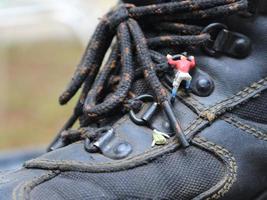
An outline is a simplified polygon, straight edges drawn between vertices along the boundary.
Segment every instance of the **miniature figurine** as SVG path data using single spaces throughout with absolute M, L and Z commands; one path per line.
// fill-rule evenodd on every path
M 165 145 L 167 143 L 167 139 L 171 138 L 170 137 L 170 136 L 166 134 L 155 129 L 153 131 L 153 141 L 151 146 L 154 147 L 152 146 L 159 145 Z
M 195 59 L 194 56 L 190 56 L 188 57 L 185 55 L 178 55 L 178 58 L 176 59 L 177 56 L 172 56 L 168 54 L 167 56 L 168 62 L 175 70 L 176 72 L 175 77 L 173 83 L 173 87 L 171 97 L 171 103 L 174 103 L 176 95 L 182 81 L 185 80 L 186 82 L 186 90 L 188 90 L 190 86 L 192 78 L 190 74 L 189 75 L 190 70 L 194 68 L 196 65 Z

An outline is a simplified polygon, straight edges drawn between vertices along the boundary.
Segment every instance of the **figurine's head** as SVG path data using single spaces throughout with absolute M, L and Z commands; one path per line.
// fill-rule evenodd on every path
M 181 55 L 180 58 L 180 60 L 187 60 L 187 57 L 183 55 Z

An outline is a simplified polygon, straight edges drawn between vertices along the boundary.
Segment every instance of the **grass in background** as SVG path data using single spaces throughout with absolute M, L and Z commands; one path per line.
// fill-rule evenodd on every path
M 58 97 L 64 89 L 81 57 L 84 49 L 81 44 L 81 40 L 73 39 L 78 37 L 66 27 L 59 27 L 59 25 L 49 18 L 44 18 L 40 24 L 14 27 L 1 30 L 5 37 L 1 37 L 2 41 L 0 47 L 0 150 L 14 148 L 22 148 L 31 146 L 46 145 L 49 143 L 70 115 L 72 111 L 76 98 L 66 106 L 62 107 L 58 105 Z M 84 32 L 86 40 L 90 36 L 99 20 L 96 18 L 102 16 L 112 6 L 116 4 L 118 0 L 100 0 L 96 2 L 92 0 L 81 0 L 83 15 L 83 23 L 76 25 L 87 29 L 80 29 Z M 4 1 L 1 5 L 21 5 L 29 1 Z M 65 37 L 61 37 L 62 32 Z M 14 44 L 4 44 L 13 42 Z M 41 37 L 34 37 L 40 35 Z
M 0 132 L 0 150 L 14 148 L 19 148 L 31 146 L 35 146 L 48 144 L 56 133 L 61 127 L 71 113 L 73 108 L 73 101 L 66 106 L 60 107 L 58 103 L 58 96 L 66 86 L 79 60 L 83 50 L 77 41 L 57 41 L 45 41 L 29 43 L 25 43 L 18 45 L 10 45 L 5 48 L 5 58 L 0 59 L 6 59 L 6 89 L 1 95 L 4 100 L 1 107 Z

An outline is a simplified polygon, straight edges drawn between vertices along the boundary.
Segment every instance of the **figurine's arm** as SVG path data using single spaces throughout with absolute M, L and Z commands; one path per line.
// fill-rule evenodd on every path
M 175 63 L 177 62 L 173 60 L 171 55 L 168 54 L 167 56 L 168 64 L 173 65 L 177 64 Z
M 195 57 L 194 56 L 190 56 L 189 59 L 191 63 L 190 68 L 191 69 L 193 69 L 196 65 Z
M 168 63 L 171 65 L 175 65 L 176 63 L 177 62 L 172 59 L 168 59 Z

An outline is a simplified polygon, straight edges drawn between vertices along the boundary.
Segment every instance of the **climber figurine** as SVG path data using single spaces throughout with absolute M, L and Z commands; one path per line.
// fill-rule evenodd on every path
M 188 90 L 190 86 L 192 77 L 191 76 L 189 73 L 189 71 L 195 67 L 196 65 L 194 56 L 190 56 L 188 57 L 184 55 L 172 56 L 168 54 L 167 56 L 168 62 L 175 70 L 176 72 L 175 77 L 173 83 L 173 87 L 171 97 L 171 102 L 174 103 L 177 91 L 179 88 L 182 81 L 185 80 L 186 82 L 186 90 Z

